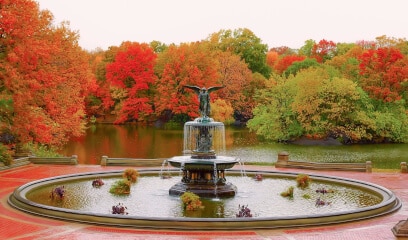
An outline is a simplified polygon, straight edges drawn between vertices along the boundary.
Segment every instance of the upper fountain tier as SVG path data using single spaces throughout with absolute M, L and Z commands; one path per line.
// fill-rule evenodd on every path
M 184 126 L 184 147 L 183 154 L 191 154 L 193 159 L 211 159 L 215 158 L 215 152 L 220 153 L 225 152 L 225 135 L 224 124 L 221 122 L 216 122 L 211 118 L 205 117 L 197 118 L 193 121 L 186 122 Z

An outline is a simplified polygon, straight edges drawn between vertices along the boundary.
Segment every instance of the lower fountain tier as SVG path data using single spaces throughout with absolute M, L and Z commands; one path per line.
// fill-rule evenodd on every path
M 207 158 L 209 159 L 203 158 L 197 159 L 190 156 L 176 156 L 167 160 L 173 167 L 180 168 L 184 170 L 214 170 L 216 167 L 216 170 L 223 170 L 232 168 L 238 161 L 235 157 L 221 156 L 217 156 L 214 158 Z
M 237 187 L 234 185 L 230 183 L 214 185 L 206 184 L 193 184 L 180 182 L 172 186 L 169 190 L 169 194 L 173 196 L 179 196 L 186 192 L 191 192 L 201 197 L 215 198 L 218 197 L 234 197 L 237 191 Z
M 236 158 L 224 156 L 217 156 L 214 158 L 207 158 L 203 157 L 198 159 L 193 156 L 177 156 L 167 160 L 174 167 L 180 168 L 183 174 L 181 181 L 169 189 L 169 194 L 178 196 L 186 192 L 192 192 L 202 197 L 229 197 L 234 196 L 237 190 L 236 186 L 226 182 L 225 175 L 225 170 L 233 167 L 238 162 Z

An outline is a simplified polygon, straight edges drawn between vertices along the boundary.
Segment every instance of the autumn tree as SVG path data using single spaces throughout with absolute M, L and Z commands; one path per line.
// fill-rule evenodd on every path
M 144 121 L 153 113 L 153 97 L 150 92 L 151 86 L 155 81 L 154 66 L 156 58 L 156 55 L 148 44 L 142 44 L 135 42 L 124 42 L 121 47 L 123 50 L 116 53 L 114 62 L 111 63 L 106 66 L 106 77 L 112 86 L 116 86 L 123 95 L 123 98 L 117 113 L 117 118 L 115 123 L 122 123 L 133 120 Z
M 228 124 L 232 124 L 234 121 L 233 115 L 234 111 L 230 103 L 225 100 L 220 98 L 213 101 L 211 108 L 211 117 L 217 120 L 218 121 L 228 125 Z
M 299 55 L 302 55 L 307 57 L 311 57 L 312 54 L 312 50 L 313 48 L 316 44 L 315 40 L 309 39 L 310 40 L 306 40 L 304 44 L 299 50 Z
M 295 51 L 287 46 L 280 46 L 278 47 L 274 47 L 270 48 L 269 52 L 276 52 L 278 55 L 279 56 L 292 55 L 296 53 Z
M 153 42 L 149 42 L 151 43 L 149 44 L 151 48 L 152 48 L 155 53 L 160 53 L 164 51 L 168 46 L 165 44 L 159 41 L 151 41 Z
M 191 118 L 199 117 L 198 108 L 198 103 L 197 94 L 190 90 L 183 88 L 186 85 L 195 85 L 199 87 L 219 86 L 217 69 L 218 63 L 209 49 L 208 44 L 204 42 L 195 42 L 193 43 L 183 43 L 178 46 L 174 45 L 170 45 L 164 52 L 159 55 L 155 69 L 156 74 L 158 77 L 155 84 L 156 88 L 155 103 L 155 110 L 157 115 L 167 120 L 171 119 L 174 115 L 186 114 Z M 211 96 L 216 96 L 217 92 L 212 92 Z
M 270 50 L 270 51 L 267 52 L 266 59 L 267 65 L 272 69 L 279 57 L 279 56 L 278 52 Z
M 377 104 L 377 100 L 370 98 L 366 92 L 354 81 L 341 77 L 341 73 L 327 66 L 322 66 L 317 68 L 309 68 L 299 72 L 296 76 L 290 75 L 287 79 L 282 76 L 275 76 L 264 89 L 258 91 L 258 104 L 254 111 L 254 117 L 248 123 L 248 127 L 264 138 L 275 141 L 290 141 L 303 136 L 318 138 L 335 137 L 340 141 L 346 143 L 377 142 L 408 142 L 408 117 L 402 100 L 392 103 Z
M 336 44 L 332 41 L 328 41 L 324 39 L 322 40 L 321 40 L 317 43 L 314 44 L 312 48 L 310 57 L 313 58 L 314 58 L 320 63 L 324 62 L 334 57 L 336 53 Z
M 85 123 L 84 99 L 93 86 L 94 81 L 89 68 L 87 55 L 78 45 L 78 34 L 70 30 L 67 22 L 55 27 L 52 23 L 53 17 L 49 11 L 40 11 L 37 3 L 27 0 L 6 1 L 1 2 L 1 38 L 0 43 L 2 51 L 0 78 L 6 89 L 12 96 L 13 106 L 12 132 L 16 134 L 22 143 L 31 141 L 51 145 L 60 145 L 65 143 L 70 137 L 83 135 L 85 128 Z
M 381 100 L 385 102 L 391 102 L 402 99 L 403 95 L 407 89 L 406 83 L 408 78 L 408 58 L 401 53 L 398 49 L 392 48 L 380 48 L 376 49 L 369 49 L 359 56 L 360 66 L 359 64 L 361 78 L 360 83 L 364 90 L 368 91 L 373 98 Z
M 354 115 L 356 111 L 356 103 L 359 98 L 359 94 L 357 90 L 357 85 L 350 80 L 333 76 L 325 68 L 316 68 L 314 69 L 309 69 L 298 74 L 292 81 L 297 81 L 297 85 L 298 89 L 292 105 L 292 110 L 297 113 L 297 118 L 301 124 L 306 134 L 313 136 L 324 137 L 331 133 L 340 134 L 349 138 L 353 129 Z
M 252 110 L 255 106 L 255 102 L 252 95 L 249 91 L 252 80 L 252 74 L 247 65 L 240 57 L 229 52 L 219 52 L 215 55 L 218 62 L 218 72 L 219 78 L 218 82 L 222 85 L 227 87 L 219 90 L 218 94 L 221 98 L 230 103 L 234 111 L 235 117 L 241 120 L 245 120 L 249 119 L 252 115 Z
M 305 69 L 312 67 L 316 67 L 320 65 L 316 60 L 317 59 L 310 58 L 308 58 L 302 61 L 295 61 L 288 67 L 286 69 L 283 74 L 287 77 L 292 74 L 293 75 L 295 75 L 302 70 Z
M 293 55 L 287 55 L 278 59 L 274 66 L 274 71 L 275 69 L 276 73 L 281 74 L 286 71 L 287 68 L 295 62 L 300 62 L 304 60 L 305 58 L 305 56 Z
M 334 67 L 342 73 L 343 77 L 354 81 L 357 82 L 360 77 L 359 71 L 359 65 L 360 63 L 358 59 L 361 54 L 362 54 L 364 50 L 360 45 L 354 44 L 348 51 L 343 54 L 339 54 L 331 59 L 325 62 L 325 64 L 329 65 Z
M 238 55 L 247 63 L 249 68 L 253 72 L 257 72 L 263 75 L 267 78 L 269 77 L 271 71 L 269 67 L 266 63 L 266 54 L 268 50 L 267 45 L 262 43 L 261 39 L 254 34 L 251 30 L 244 28 L 233 30 L 222 30 L 216 33 L 210 35 L 207 40 L 211 43 L 213 48 L 223 51 L 229 51 L 234 53 Z

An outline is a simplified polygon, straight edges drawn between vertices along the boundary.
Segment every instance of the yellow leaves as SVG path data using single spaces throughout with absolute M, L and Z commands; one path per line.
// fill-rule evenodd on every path
M 211 105 L 211 117 L 217 120 L 226 124 L 230 124 L 231 123 L 234 121 L 233 114 L 234 111 L 230 104 L 225 101 L 226 100 L 220 99 L 216 99 Z

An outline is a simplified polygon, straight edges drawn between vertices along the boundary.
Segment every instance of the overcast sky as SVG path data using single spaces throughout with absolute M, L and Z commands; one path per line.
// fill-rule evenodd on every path
M 105 50 L 110 46 L 118 46 L 124 41 L 131 41 L 148 43 L 155 40 L 168 44 L 203 40 L 211 34 L 223 29 L 229 29 L 248 28 L 266 44 L 270 47 L 287 46 L 291 48 L 298 48 L 304 45 L 305 40 L 312 39 L 318 41 L 322 39 L 331 40 L 335 42 L 346 42 L 353 43 L 360 40 L 372 40 L 381 35 L 398 38 L 408 38 L 408 0 L 402 0 L 245 0 L 37 0 L 41 9 L 48 9 L 53 13 L 56 25 L 64 21 L 69 21 L 71 30 L 79 31 L 80 37 L 79 45 L 88 50 L 93 50 L 99 47 Z

